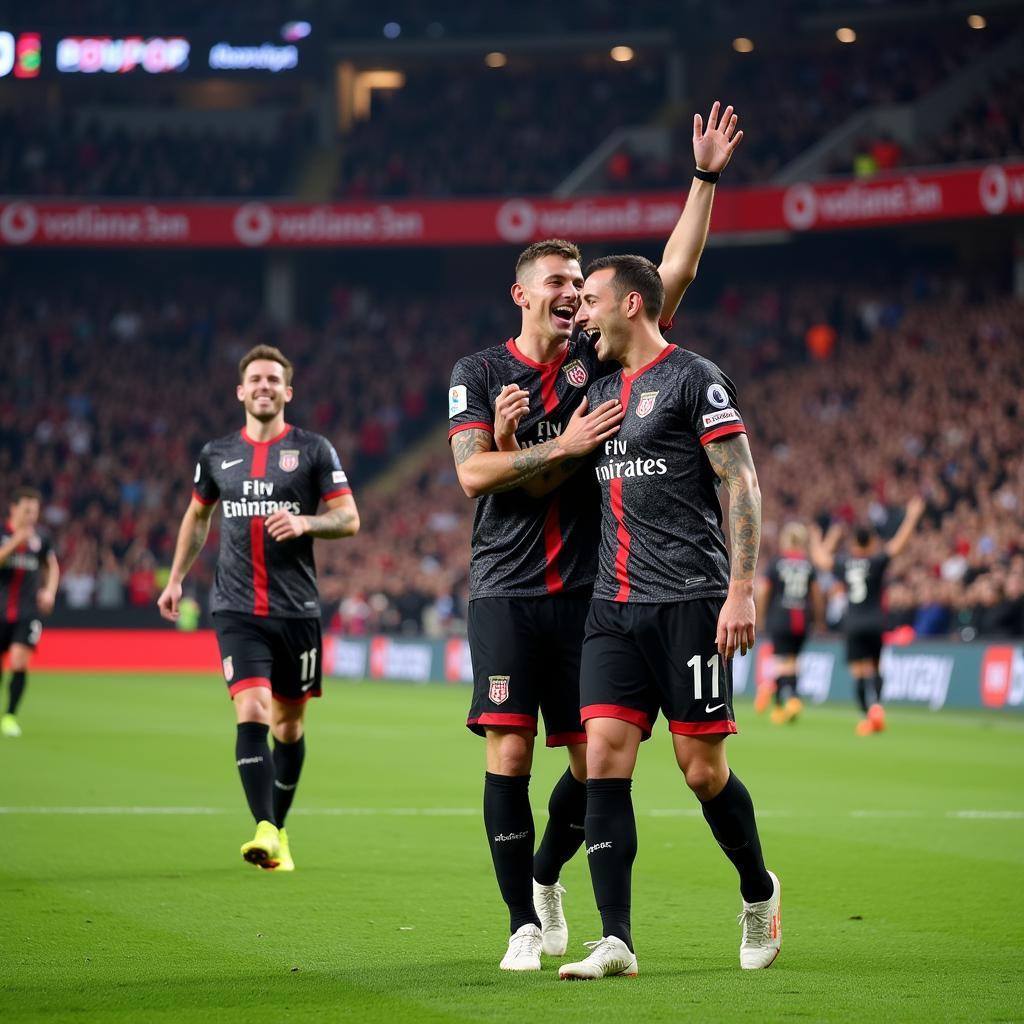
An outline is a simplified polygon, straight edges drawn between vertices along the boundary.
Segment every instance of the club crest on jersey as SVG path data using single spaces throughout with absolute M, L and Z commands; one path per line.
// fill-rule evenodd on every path
M 298 468 L 300 451 L 298 450 L 281 450 L 279 454 L 279 468 L 285 472 L 291 472 Z
M 230 682 L 233 678 L 234 674 L 233 661 L 232 656 L 229 656 L 223 659 L 223 670 L 226 682 Z
M 653 410 L 659 391 L 650 391 L 648 392 L 643 392 L 637 405 L 635 412 L 636 416 L 640 418 L 644 418 Z
M 504 703 L 507 699 L 509 694 L 509 675 L 492 675 L 488 677 L 489 681 L 489 697 L 492 702 L 496 704 Z
M 570 384 L 577 388 L 582 388 L 588 383 L 588 371 L 580 359 L 574 359 L 562 368 L 565 375 Z

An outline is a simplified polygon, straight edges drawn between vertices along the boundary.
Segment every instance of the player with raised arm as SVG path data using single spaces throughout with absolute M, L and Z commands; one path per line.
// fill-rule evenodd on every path
M 798 657 L 806 640 L 812 620 L 820 624 L 823 620 L 823 598 L 808 551 L 808 530 L 801 522 L 789 522 L 780 531 L 780 554 L 771 560 L 763 576 L 758 580 L 756 597 L 758 621 L 772 641 L 774 683 L 759 687 L 754 707 L 760 714 L 774 696 L 775 704 L 770 718 L 775 725 L 795 721 L 802 709 L 802 703 L 796 693 Z
M 486 739 L 484 822 L 498 885 L 509 912 L 511 938 L 500 968 L 515 971 L 541 970 L 541 953 L 563 956 L 569 939 L 561 902 L 560 870 L 581 846 L 587 798 L 585 736 L 579 715 L 579 665 L 583 633 L 596 567 L 598 512 L 593 480 L 586 474 L 573 475 L 573 461 L 613 437 L 624 414 L 616 399 L 587 406 L 586 387 L 611 368 L 602 367 L 592 344 L 574 325 L 583 279 L 578 248 L 567 241 L 550 240 L 530 245 L 518 259 L 512 297 L 523 317 L 519 336 L 460 360 L 454 368 L 449 395 L 450 439 L 458 477 L 466 495 L 478 499 L 473 532 L 470 577 L 469 636 L 475 686 L 467 726 Z M 713 104 L 706 131 L 699 115 L 695 117 L 693 146 L 698 169 L 683 213 L 669 239 L 659 269 L 665 294 L 658 313 L 667 325 L 694 276 L 707 238 L 715 182 L 742 138 L 733 109 Z M 551 793 L 547 828 L 535 854 L 535 830 L 528 789 L 539 716 L 544 718 L 548 746 L 567 746 L 570 766 Z M 542 482 L 553 493 L 537 498 L 526 489 Z
M 732 701 L 731 657 L 752 647 L 755 633 L 754 578 L 760 538 L 760 493 L 734 386 L 714 363 L 663 339 L 657 325 L 664 290 L 655 266 L 641 256 L 603 257 L 590 265 L 576 321 L 596 340 L 598 357 L 618 362 L 621 371 L 594 382 L 587 394 L 592 406 L 618 399 L 625 415 L 618 433 L 600 448 L 590 470 L 600 487 L 601 523 L 598 575 L 586 630 L 581 669 L 581 715 L 587 731 L 587 805 L 585 843 L 603 934 L 583 961 L 562 966 L 559 977 L 577 980 L 638 973 L 631 933 L 631 875 L 638 842 L 630 788 L 641 741 L 650 735 L 659 711 L 667 718 L 677 764 L 698 800 L 714 837 L 739 874 L 742 898 L 740 964 L 745 970 L 768 967 L 781 946 L 779 881 L 764 865 L 751 796 L 727 763 L 724 739 L 736 730 Z M 721 482 L 729 491 L 731 560 L 726 546 L 717 489 Z
M 333 539 L 353 536 L 359 530 L 359 517 L 345 472 L 329 440 L 285 423 L 284 407 L 292 398 L 292 365 L 277 348 L 260 344 L 241 359 L 236 394 L 245 411 L 245 428 L 204 445 L 195 470 L 193 496 L 181 523 L 169 581 L 157 602 L 164 619 L 177 620 L 183 581 L 207 539 L 215 506 L 222 508 L 221 542 L 212 597 L 212 609 L 225 678 L 237 718 L 236 761 L 248 804 L 256 823 L 255 837 L 240 848 L 244 859 L 267 870 L 292 871 L 294 864 L 284 823 L 295 793 L 305 755 L 304 718 L 307 700 L 321 695 L 322 661 L 321 615 L 313 553 L 313 538 Z M 273 755 L 268 744 L 268 730 L 274 737 Z M 321 500 L 327 511 L 316 515 Z
M 0 659 L 10 649 L 10 676 L 7 710 L 0 718 L 0 734 L 8 738 L 18 738 L 23 734 L 16 715 L 26 688 L 29 665 L 42 633 L 41 617 L 51 613 L 55 603 L 59 579 L 59 564 L 50 542 L 37 531 L 41 508 L 41 493 L 32 487 L 17 487 L 10 496 L 8 517 L 0 531 Z
M 835 525 L 824 539 L 816 528 L 812 533 L 811 554 L 817 568 L 834 574 L 846 586 L 847 610 L 843 620 L 848 668 L 856 686 L 857 698 L 865 717 L 856 726 L 857 735 L 866 736 L 884 730 L 886 722 L 882 699 L 882 682 L 880 667 L 884 627 L 884 577 L 890 561 L 904 550 L 925 510 L 925 501 L 916 495 L 907 504 L 903 520 L 893 537 L 883 545 L 874 531 L 867 527 L 856 527 L 852 545 L 846 557 L 837 559 L 834 554 L 842 531 Z

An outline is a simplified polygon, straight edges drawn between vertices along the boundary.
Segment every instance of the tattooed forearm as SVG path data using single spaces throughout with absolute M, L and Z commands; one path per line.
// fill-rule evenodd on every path
M 495 492 L 512 490 L 519 487 L 526 482 L 543 473 L 549 465 L 551 450 L 550 446 L 558 444 L 553 441 L 545 444 L 531 447 L 517 452 L 512 459 L 512 468 L 516 471 L 517 475 L 515 479 L 495 487 Z
M 352 536 L 359 530 L 359 516 L 357 510 L 351 506 L 343 505 L 328 510 L 323 514 L 306 517 L 308 534 L 321 539 L 337 539 Z
M 460 466 L 476 453 L 488 451 L 491 447 L 491 436 L 486 430 L 471 428 L 456 433 L 451 440 L 452 451 L 456 466 Z
M 753 580 L 759 548 L 761 524 L 761 496 L 746 436 L 741 434 L 721 442 L 714 442 L 706 446 L 705 450 L 715 472 L 728 488 L 730 497 L 729 508 L 731 551 L 731 579 L 736 580 Z

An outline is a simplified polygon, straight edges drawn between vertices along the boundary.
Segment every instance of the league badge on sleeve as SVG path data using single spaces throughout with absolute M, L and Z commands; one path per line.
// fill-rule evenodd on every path
M 466 411 L 468 407 L 468 400 L 467 387 L 464 385 L 458 385 L 451 388 L 448 393 L 449 407 L 449 418 L 452 418 Z
M 655 391 L 643 392 L 637 405 L 635 412 L 636 416 L 640 418 L 644 418 L 653 410 L 659 391 Z
M 570 384 L 577 388 L 582 388 L 587 384 L 589 377 L 586 367 L 579 358 L 574 360 L 562 367 L 564 373 Z
M 285 472 L 292 472 L 298 468 L 300 451 L 298 450 L 286 450 L 282 449 L 279 454 L 279 468 Z
M 497 704 L 502 704 L 508 699 L 510 675 L 492 675 L 488 677 L 489 683 L 488 695 L 492 703 Z

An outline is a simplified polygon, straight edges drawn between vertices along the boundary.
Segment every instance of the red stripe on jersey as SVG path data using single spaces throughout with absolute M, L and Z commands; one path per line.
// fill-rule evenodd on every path
M 322 496 L 322 500 L 326 502 L 334 499 L 335 498 L 352 494 L 351 488 L 344 488 L 329 493 Z
M 620 399 L 625 407 L 628 396 L 628 389 L 634 380 L 669 356 L 678 347 L 674 343 L 670 343 L 654 359 L 641 367 L 633 373 L 628 375 L 623 372 L 622 379 L 627 386 L 625 390 L 627 398 Z
M 556 493 L 551 500 L 544 520 L 545 566 L 545 580 L 548 592 L 552 594 L 559 592 L 564 588 L 564 582 L 559 571 L 557 562 L 563 543 L 560 519 L 560 496 Z
M 800 635 L 806 632 L 806 618 L 804 609 L 790 609 L 790 631 L 795 634 Z
M 506 345 L 509 352 L 517 359 L 534 369 L 539 371 L 541 375 L 541 397 L 545 412 L 551 413 L 557 408 L 558 400 L 556 389 L 558 372 L 561 368 L 568 354 L 569 348 L 568 343 L 557 360 L 547 363 L 539 363 L 531 359 L 520 352 L 513 339 L 509 339 Z
M 269 613 L 268 575 L 265 554 L 265 519 L 261 517 L 253 517 L 250 521 L 251 543 L 251 556 L 253 572 L 254 600 L 253 614 L 266 617 Z
M 611 510 L 618 525 L 616 533 L 617 545 L 615 560 L 615 576 L 620 585 L 614 600 L 618 602 L 624 602 L 628 600 L 631 588 L 628 576 L 628 560 L 631 542 L 631 537 L 625 525 L 622 498 L 622 490 L 623 482 L 621 478 L 616 478 L 610 482 L 610 496 Z
M 680 722 L 669 720 L 669 727 L 670 733 L 684 735 L 733 734 L 738 732 L 735 722 L 731 720 L 725 720 L 698 722 Z
M 192 496 L 196 501 L 205 506 L 210 506 L 216 504 L 217 499 L 208 500 L 204 498 L 195 490 L 192 491 Z
M 19 605 L 20 593 L 23 583 L 26 570 L 22 568 L 17 568 L 13 572 L 8 598 L 6 613 L 6 618 L 8 622 L 15 622 L 19 617 Z M 23 547 L 15 550 L 23 550 Z
M 724 436 L 729 436 L 746 433 L 743 423 L 737 423 L 720 427 L 704 435 L 700 439 L 701 443 L 705 445 Z
M 457 425 L 450 430 L 448 434 L 449 440 L 457 433 L 467 429 L 483 429 L 493 434 L 494 430 L 493 425 L 483 422 L 470 422 Z
M 637 726 L 649 737 L 652 730 L 651 722 L 647 714 L 641 710 L 613 704 L 593 704 L 582 707 L 580 713 L 583 722 L 596 718 L 609 718 L 627 722 Z

